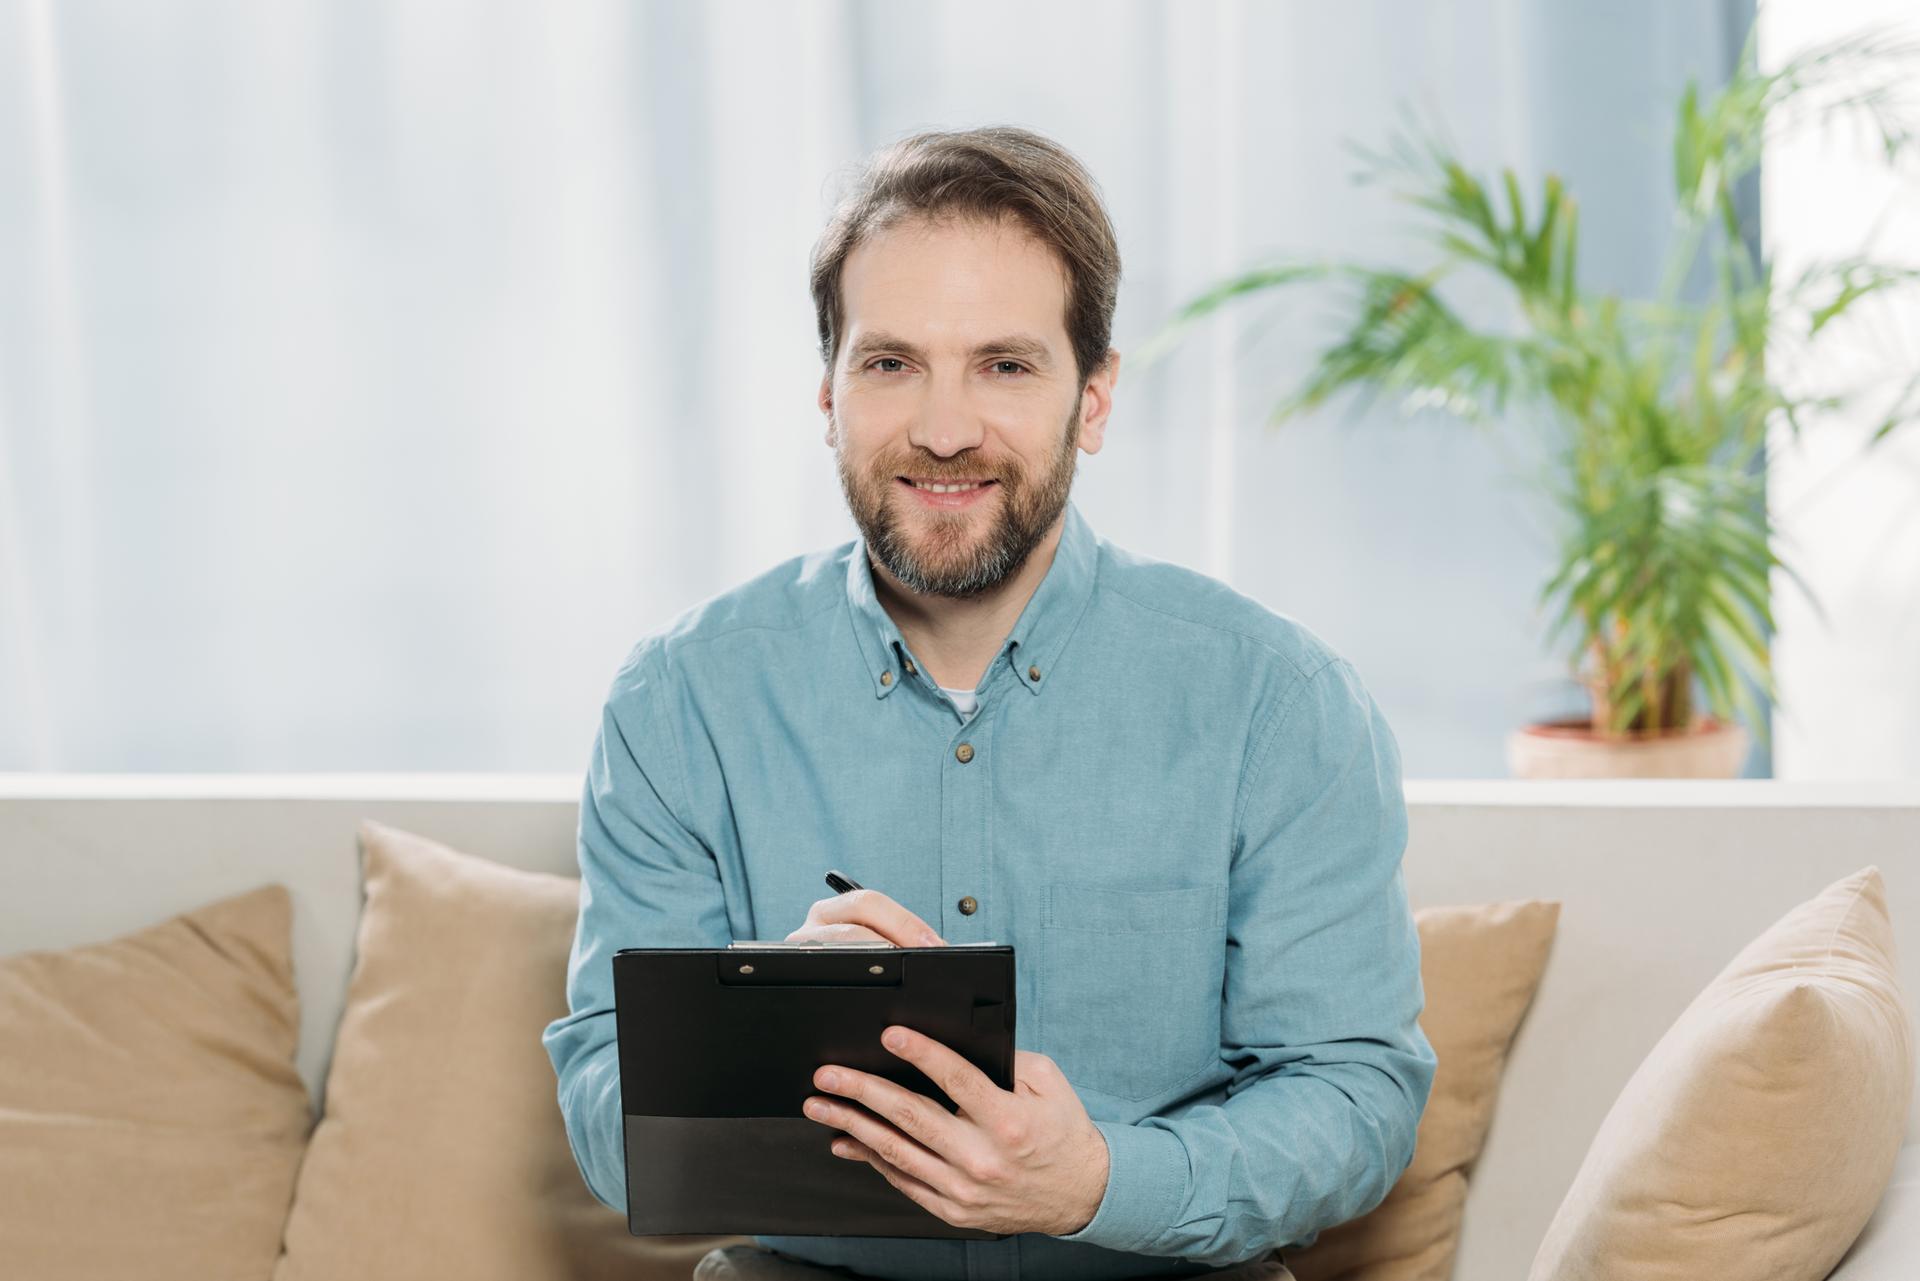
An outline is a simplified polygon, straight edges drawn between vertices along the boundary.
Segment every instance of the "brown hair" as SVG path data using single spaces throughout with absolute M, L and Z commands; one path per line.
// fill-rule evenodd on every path
M 1055 252 L 1069 277 L 1064 318 L 1081 385 L 1106 361 L 1121 267 L 1116 237 L 1093 178 L 1069 151 L 1044 136 L 1015 126 L 987 126 L 964 131 L 924 131 L 900 140 L 872 155 L 840 202 L 814 248 L 810 272 L 822 360 L 830 369 L 836 360 L 844 323 L 840 273 L 848 254 L 869 235 L 912 218 L 960 218 L 991 223 L 1011 217 Z

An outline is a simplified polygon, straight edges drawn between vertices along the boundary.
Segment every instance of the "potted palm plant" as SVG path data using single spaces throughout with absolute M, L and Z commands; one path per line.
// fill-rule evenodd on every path
M 1867 123 L 1890 163 L 1915 143 L 1898 110 L 1899 70 L 1913 65 L 1913 48 L 1871 33 L 1814 49 L 1774 71 L 1759 70 L 1751 37 L 1728 83 L 1705 101 L 1691 82 L 1679 103 L 1673 150 L 1676 226 L 1657 297 L 1630 298 L 1582 289 L 1577 270 L 1577 205 L 1558 177 L 1549 173 L 1530 205 L 1512 168 L 1490 187 L 1429 135 L 1403 128 L 1385 152 L 1365 151 L 1363 179 L 1384 177 L 1421 212 L 1435 256 L 1416 268 L 1280 257 L 1224 280 L 1188 303 L 1133 358 L 1136 368 L 1160 358 L 1203 316 L 1257 293 L 1311 284 L 1333 291 L 1341 318 L 1337 334 L 1268 419 L 1275 426 L 1349 389 L 1400 394 L 1403 407 L 1488 423 L 1513 406 L 1551 426 L 1541 484 L 1559 521 L 1558 564 L 1540 591 L 1540 605 L 1554 607 L 1549 639 L 1570 638 L 1571 674 L 1589 691 L 1590 713 L 1574 720 L 1523 725 L 1508 736 L 1509 767 L 1519 776 L 1735 776 L 1748 750 L 1740 716 L 1766 730 L 1753 689 L 1777 701 L 1770 663 L 1770 581 L 1776 567 L 1819 607 L 1809 586 L 1777 553 L 1764 492 L 1768 424 L 1782 421 L 1795 437 L 1818 414 L 1873 403 L 1876 442 L 1920 414 L 1920 378 L 1878 404 L 1879 385 L 1810 389 L 1770 369 L 1810 370 L 1810 353 L 1852 307 L 1913 282 L 1917 272 L 1859 257 L 1813 264 L 1783 283 L 1750 241 L 1735 187 L 1757 167 L 1763 136 L 1839 115 Z M 1471 320 L 1442 295 L 1459 272 L 1488 275 L 1511 304 L 1499 325 Z

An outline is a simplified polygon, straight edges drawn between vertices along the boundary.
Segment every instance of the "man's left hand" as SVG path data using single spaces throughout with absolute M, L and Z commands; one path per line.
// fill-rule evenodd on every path
M 1004 1091 L 962 1055 L 934 1039 L 897 1025 L 887 1028 L 882 1045 L 920 1070 L 956 1103 L 958 1112 L 884 1078 L 839 1065 L 824 1065 L 814 1074 L 814 1085 L 828 1094 L 807 1099 L 807 1116 L 848 1135 L 833 1140 L 835 1154 L 872 1164 L 895 1187 L 948 1224 L 1002 1233 L 1069 1234 L 1087 1226 L 1104 1196 L 1108 1174 L 1108 1147 L 1070 1084 L 1049 1055 L 1015 1050 L 1014 1089 Z M 899 1046 L 886 1043 L 894 1033 L 904 1037 Z

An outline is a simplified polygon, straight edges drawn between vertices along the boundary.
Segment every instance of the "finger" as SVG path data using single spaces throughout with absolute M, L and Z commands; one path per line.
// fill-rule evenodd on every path
M 882 1033 L 882 1044 L 891 1053 L 911 1063 L 942 1089 L 969 1119 L 984 1121 L 993 1118 L 1006 1105 L 1009 1092 L 1001 1090 L 986 1074 L 963 1056 L 935 1039 L 900 1025 L 890 1025 Z M 903 1042 L 897 1048 L 889 1042 L 898 1034 Z
M 1033 1093 L 1048 1094 L 1062 1086 L 1070 1087 L 1056 1061 L 1046 1054 L 1016 1049 L 1014 1059 L 1015 1093 L 1022 1087 Z
M 830 944 L 863 941 L 893 942 L 865 926 L 851 923 L 823 925 L 805 925 L 789 934 L 784 941 L 817 941 Z
M 823 923 L 853 922 L 866 926 L 887 940 L 901 946 L 926 946 L 940 944 L 939 936 L 918 916 L 882 892 L 863 888 L 816 902 L 811 918 Z
M 860 1137 L 894 1164 L 945 1190 L 952 1188 L 953 1176 L 939 1173 L 945 1166 L 966 1166 L 979 1141 L 967 1132 L 969 1123 L 956 1119 L 937 1103 L 882 1078 L 837 1066 L 832 1069 L 838 1084 L 830 1089 L 818 1083 L 829 1069 L 816 1072 L 815 1085 L 824 1093 L 808 1098 L 804 1112 L 816 1120 Z
M 949 1188 L 955 1173 L 946 1162 L 911 1138 L 859 1106 L 830 1098 L 822 1100 L 810 1098 L 805 1108 L 806 1116 L 822 1125 L 843 1130 L 888 1164 L 935 1188 Z
M 833 1144 L 835 1154 L 851 1160 L 861 1160 L 870 1165 L 904 1194 L 946 1222 L 958 1226 L 965 1226 L 960 1221 L 961 1208 L 933 1187 L 892 1165 L 858 1140 L 842 1137 Z
M 862 888 L 815 902 L 809 920 L 820 923 L 854 922 L 867 926 L 889 941 L 901 946 L 940 946 L 944 941 L 924 920 L 880 891 Z

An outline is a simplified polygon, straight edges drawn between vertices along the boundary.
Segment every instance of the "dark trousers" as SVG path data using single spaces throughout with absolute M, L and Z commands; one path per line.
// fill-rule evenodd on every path
M 693 1274 L 693 1281 L 878 1281 L 846 1269 L 823 1267 L 753 1245 L 733 1245 L 714 1249 L 700 1259 Z M 1208 1281 L 1294 1281 L 1293 1274 L 1276 1251 L 1207 1275 Z

